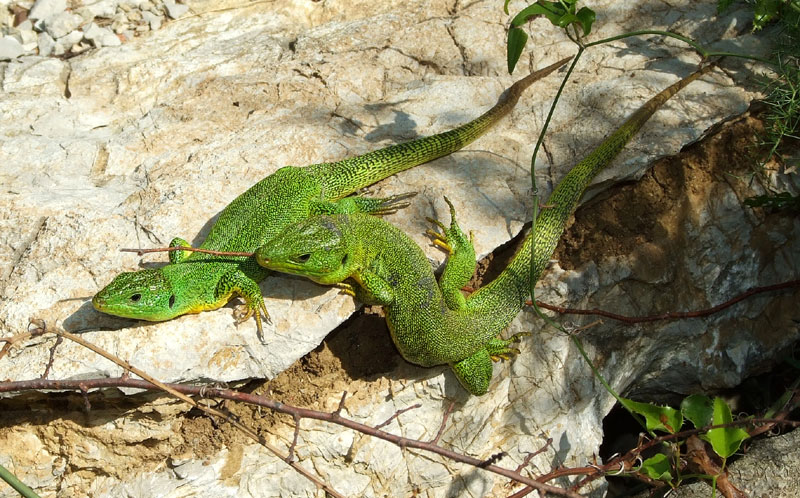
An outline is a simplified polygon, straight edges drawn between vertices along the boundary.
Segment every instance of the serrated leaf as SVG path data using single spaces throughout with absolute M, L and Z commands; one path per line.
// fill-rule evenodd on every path
M 643 461 L 642 466 L 642 471 L 644 471 L 648 477 L 657 480 L 662 480 L 668 482 L 672 480 L 671 470 L 672 470 L 671 464 L 668 457 L 664 453 L 660 453 Z
M 703 439 L 711 443 L 713 449 L 721 458 L 727 458 L 736 452 L 739 448 L 743 440 L 749 437 L 748 433 L 742 429 L 737 427 L 712 428 L 706 434 L 699 436 Z M 718 397 L 714 399 L 712 424 L 717 425 L 729 423 L 733 421 L 730 409 L 725 401 Z
M 713 401 L 708 397 L 703 395 L 695 394 L 687 397 L 681 403 L 681 411 L 684 417 L 691 421 L 695 428 L 699 429 L 707 426 L 711 424 L 713 413 Z
M 683 424 L 683 417 L 680 411 L 667 406 L 663 407 L 648 403 L 643 403 L 624 398 L 620 398 L 623 405 L 629 410 L 645 417 L 646 426 L 647 430 L 651 432 L 657 430 L 673 433 L 677 432 Z
M 513 71 L 520 57 L 529 36 L 521 28 L 513 27 L 509 29 L 507 44 L 507 61 L 509 74 L 513 73 Z

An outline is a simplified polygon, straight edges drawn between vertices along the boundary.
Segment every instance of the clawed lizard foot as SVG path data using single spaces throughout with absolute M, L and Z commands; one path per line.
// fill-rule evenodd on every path
M 526 332 L 522 332 L 513 335 L 508 339 L 495 338 L 486 346 L 490 356 L 493 361 L 510 360 L 512 356 L 520 353 L 519 348 L 510 347 L 510 344 L 516 343 L 520 341 L 522 337 L 532 335 Z
M 250 303 L 244 303 L 235 307 L 233 313 L 236 325 L 238 325 L 246 321 L 251 317 L 255 317 L 257 328 L 257 336 L 261 343 L 265 345 L 262 323 L 262 314 L 265 323 L 272 324 L 271 318 L 262 299 L 261 299 L 257 307 L 252 307 Z
M 415 197 L 418 192 L 408 192 L 404 193 L 393 195 L 383 199 L 379 208 L 370 214 L 381 216 L 395 213 L 399 210 L 408 207 L 410 203 L 408 199 Z

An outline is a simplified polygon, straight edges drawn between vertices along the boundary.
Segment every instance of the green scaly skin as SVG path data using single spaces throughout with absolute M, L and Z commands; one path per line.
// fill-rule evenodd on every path
M 500 98 L 497 104 L 475 120 L 447 132 L 392 146 L 342 161 L 301 167 L 287 166 L 268 176 L 239 196 L 224 209 L 200 248 L 220 251 L 251 252 L 269 241 L 286 226 L 300 221 L 314 214 L 357 213 L 385 214 L 408 205 L 402 201 L 413 193 L 381 199 L 345 196 L 396 173 L 454 152 L 473 141 L 513 108 L 523 91 L 535 81 L 554 71 L 568 61 L 569 57 L 533 73 L 513 84 Z M 161 268 L 121 273 L 92 299 L 92 303 L 97 310 L 116 316 L 152 321 L 163 321 L 185 314 L 217 309 L 235 295 L 246 301 L 237 311 L 238 322 L 254 316 L 258 327 L 258 336 L 262 337 L 261 313 L 269 319 L 258 283 L 268 275 L 269 271 L 258 265 L 252 257 L 223 257 L 185 251 L 170 252 L 170 264 Z M 169 246 L 190 246 L 185 240 L 176 237 Z
M 441 232 L 428 231 L 434 236 L 434 243 L 448 250 L 450 255 L 438 284 L 423 251 L 405 234 L 383 220 L 364 214 L 348 214 L 316 216 L 289 227 L 255 254 L 259 264 L 273 270 L 305 276 L 319 283 L 339 285 L 365 303 L 383 305 L 392 338 L 401 354 L 408 361 L 424 366 L 449 364 L 464 387 L 472 394 L 479 395 L 487 391 L 492 374 L 492 360 L 505 359 L 518 352 L 512 345 L 520 338 L 501 339 L 499 335 L 525 305 L 533 281 L 537 281 L 551 257 L 567 221 L 592 178 L 608 164 L 657 109 L 674 94 L 709 70 L 710 65 L 668 87 L 649 101 L 583 160 L 573 167 L 557 186 L 547 202 L 550 208 L 542 210 L 536 221 L 534 233 L 528 235 L 518 253 L 509 265 L 496 279 L 467 298 L 459 292 L 472 276 L 476 266 L 475 253 L 471 242 L 458 227 L 451 203 L 451 224 L 448 229 L 438 222 Z

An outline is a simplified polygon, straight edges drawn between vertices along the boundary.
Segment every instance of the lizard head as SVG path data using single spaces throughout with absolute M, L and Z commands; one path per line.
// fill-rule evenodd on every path
M 275 271 L 303 276 L 321 284 L 332 284 L 342 282 L 354 272 L 354 258 L 350 257 L 352 248 L 348 247 L 347 240 L 342 231 L 342 227 L 347 224 L 347 215 L 329 216 L 324 215 L 311 217 L 299 223 L 289 226 L 256 251 L 256 259 L 259 265 Z
M 161 269 L 146 269 L 141 271 L 131 272 L 125 272 L 118 275 L 104 288 L 93 297 L 92 304 L 96 310 L 119 317 L 130 318 L 152 321 L 160 321 L 170 319 L 183 313 L 176 308 L 176 297 L 171 285 Z

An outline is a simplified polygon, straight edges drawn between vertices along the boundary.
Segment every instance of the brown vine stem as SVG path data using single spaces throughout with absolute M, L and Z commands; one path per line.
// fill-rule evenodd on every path
M 194 252 L 198 252 L 206 254 L 226 256 L 245 257 L 251 257 L 255 253 L 249 252 L 234 252 L 210 250 L 199 248 L 179 246 L 171 247 L 145 249 L 126 248 L 120 249 L 120 252 L 130 252 L 135 253 L 140 256 L 151 253 L 162 252 L 187 251 Z
M 37 327 L 32 333 L 36 335 L 42 335 L 48 332 L 54 333 L 58 336 L 71 340 L 120 366 L 126 371 L 130 372 L 142 378 L 148 385 L 148 389 L 155 387 L 164 391 L 175 397 L 208 414 L 226 420 L 256 442 L 266 448 L 320 488 L 332 496 L 340 498 L 345 498 L 329 485 L 325 483 L 298 464 L 289 460 L 289 455 L 284 454 L 276 447 L 257 434 L 251 429 L 220 410 L 202 405 L 173 386 L 163 383 L 138 368 L 74 334 L 58 329 L 47 330 L 43 321 L 35 321 L 30 322 Z M 84 392 L 91 388 L 86 381 L 81 381 L 78 389 Z
M 313 419 L 336 424 L 392 443 L 402 448 L 413 448 L 437 454 L 454 461 L 477 467 L 508 478 L 545 493 L 572 498 L 582 498 L 577 493 L 540 482 L 522 475 L 517 472 L 491 464 L 487 465 L 486 461 L 463 455 L 431 443 L 398 436 L 352 420 L 342 417 L 339 410 L 332 412 L 324 412 L 288 405 L 263 396 L 244 393 L 229 389 L 215 388 L 177 384 L 163 384 L 170 389 L 188 395 L 200 395 L 242 402 L 267 408 L 296 417 Z M 25 381 L 0 382 L 0 392 L 14 392 L 30 390 L 71 390 L 126 387 L 152 390 L 153 385 L 145 380 L 121 377 L 119 378 L 103 378 L 80 380 L 59 380 L 37 379 Z
M 593 315 L 600 316 L 630 324 L 668 320 L 704 317 L 718 312 L 756 294 L 796 287 L 800 287 L 800 279 L 772 285 L 751 288 L 747 291 L 731 299 L 713 307 L 701 310 L 682 312 L 669 312 L 661 314 L 638 317 L 632 317 L 613 313 L 599 309 L 574 309 L 547 304 L 537 300 L 537 305 L 542 308 L 557 312 L 561 314 Z M 532 305 L 531 301 L 527 300 L 526 305 Z
M 643 452 L 664 442 L 691 437 L 707 432 L 711 429 L 752 425 L 753 427 L 749 432 L 751 436 L 761 433 L 758 428 L 765 425 L 771 427 L 778 424 L 800 427 L 800 421 L 785 420 L 785 412 L 773 418 L 764 418 L 744 419 L 724 424 L 712 425 L 698 429 L 687 430 L 654 438 L 646 442 L 642 442 L 640 437 L 640 443 L 623 455 L 613 458 L 603 465 L 594 465 L 571 468 L 559 468 L 538 477 L 536 481 L 545 482 L 562 477 L 582 475 L 586 477 L 574 485 L 572 489 L 578 489 L 603 476 L 611 474 L 620 474 L 630 472 L 634 467 L 638 457 Z M 508 497 L 520 498 L 525 496 L 535 489 L 527 487 Z M 641 478 L 646 476 L 636 475 Z

